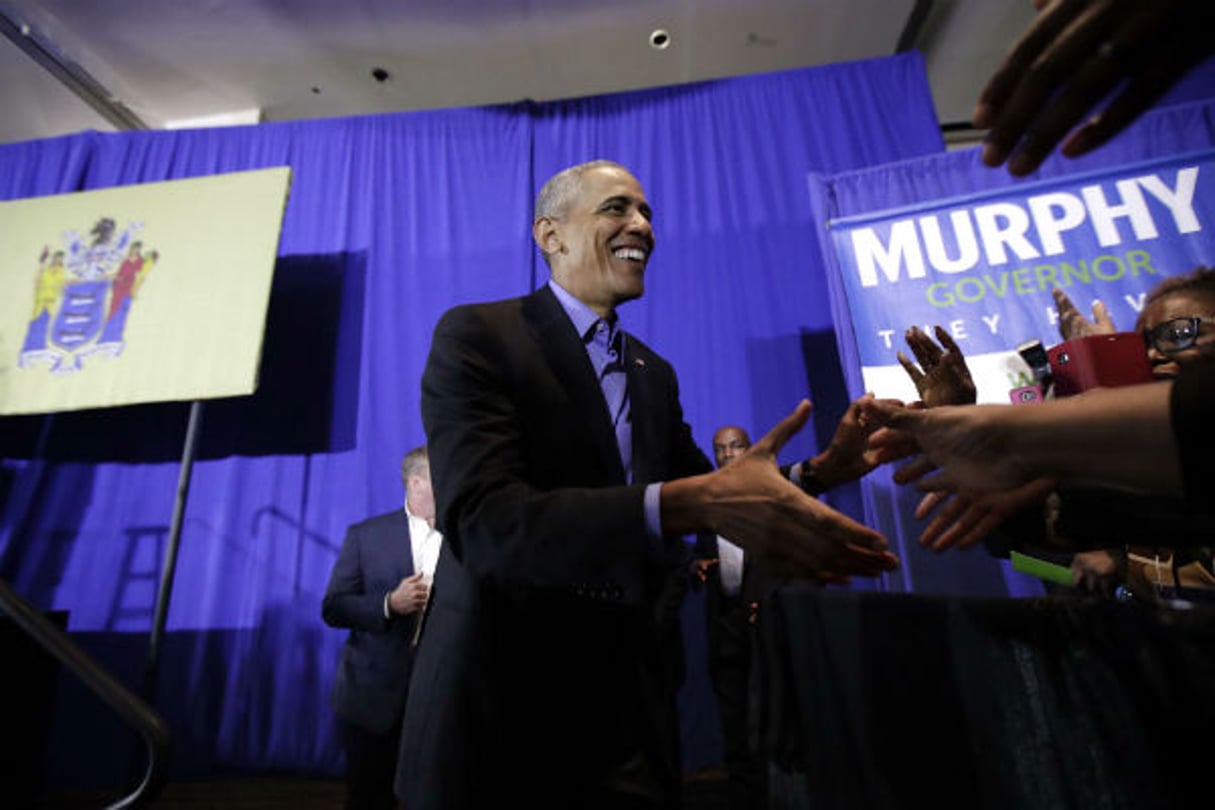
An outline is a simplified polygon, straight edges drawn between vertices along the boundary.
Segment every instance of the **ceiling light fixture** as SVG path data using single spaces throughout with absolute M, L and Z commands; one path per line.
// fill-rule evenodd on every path
M 670 46 L 671 41 L 671 37 L 668 31 L 660 28 L 653 31 L 649 36 L 649 43 L 651 47 L 657 50 L 664 50 Z

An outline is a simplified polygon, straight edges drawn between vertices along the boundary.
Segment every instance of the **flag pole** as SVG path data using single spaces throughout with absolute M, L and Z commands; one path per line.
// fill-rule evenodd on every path
M 161 650 L 175 570 L 194 459 L 197 446 L 202 414 L 202 401 L 196 400 L 191 403 L 172 515 L 166 553 L 162 569 L 149 645 L 149 652 L 144 672 L 143 693 L 146 701 L 154 707 L 156 694 Z

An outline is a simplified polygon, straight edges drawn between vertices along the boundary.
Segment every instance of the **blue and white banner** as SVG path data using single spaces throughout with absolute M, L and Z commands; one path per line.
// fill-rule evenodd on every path
M 1215 266 L 1215 151 L 1204 151 L 963 197 L 929 201 L 916 206 L 833 220 L 829 224 L 851 311 L 866 388 L 881 395 L 913 400 L 917 394 L 894 356 L 901 349 L 908 354 L 902 335 L 911 325 L 945 327 L 965 353 L 979 388 L 980 401 L 1008 402 L 1008 390 L 1021 384 L 1026 368 L 1015 352 L 1017 344 L 1037 338 L 1047 347 L 1060 341 L 1051 289 L 1059 286 L 1086 315 L 1095 299 L 1105 302 L 1118 329 L 1131 331 L 1148 291 L 1166 277 L 1186 273 L 1198 266 Z

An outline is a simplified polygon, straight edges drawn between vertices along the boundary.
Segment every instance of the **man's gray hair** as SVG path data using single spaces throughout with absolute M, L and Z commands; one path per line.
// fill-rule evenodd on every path
M 425 478 L 429 478 L 429 464 L 427 447 L 423 445 L 410 450 L 404 457 L 401 464 L 401 474 L 403 482 L 407 482 L 411 475 L 419 475 Z
M 533 223 L 543 217 L 558 219 L 564 216 L 581 189 L 582 177 L 589 171 L 601 168 L 616 168 L 627 171 L 625 167 L 613 161 L 598 159 L 573 166 L 563 170 L 552 176 L 540 189 L 535 202 Z M 551 266 L 550 255 L 541 250 L 545 263 Z
M 565 169 L 551 177 L 540 190 L 535 201 L 534 220 L 542 217 L 559 218 L 567 212 L 568 208 L 580 189 L 582 176 L 589 171 L 601 168 L 617 168 L 628 172 L 626 168 L 615 162 L 601 159 L 586 162 Z

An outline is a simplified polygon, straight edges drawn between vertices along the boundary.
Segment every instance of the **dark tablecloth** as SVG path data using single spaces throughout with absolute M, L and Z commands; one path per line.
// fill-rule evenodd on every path
M 761 659 L 766 685 L 758 739 L 801 795 L 789 805 L 814 808 L 1141 808 L 1209 806 L 1215 778 L 1215 606 L 1179 611 L 1097 599 L 1049 598 L 1028 600 L 953 598 L 792 588 L 775 593 L 761 626 Z

